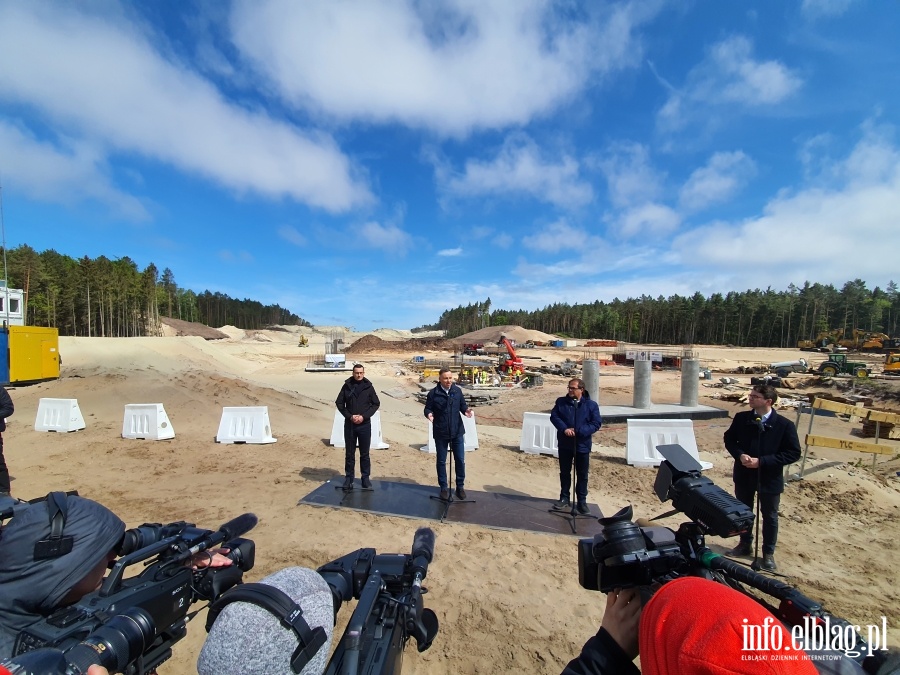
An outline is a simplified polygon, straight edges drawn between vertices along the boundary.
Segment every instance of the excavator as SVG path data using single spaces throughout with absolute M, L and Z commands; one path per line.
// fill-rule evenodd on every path
M 888 352 L 885 357 L 885 362 L 883 370 L 883 375 L 900 376 L 900 352 Z
M 797 346 L 801 351 L 811 351 L 826 352 L 833 351 L 843 337 L 843 329 L 837 329 L 829 331 L 823 331 L 818 334 L 814 340 L 799 340 Z
M 507 375 L 523 374 L 525 369 L 523 361 L 517 354 L 513 345 L 505 336 L 501 335 L 497 344 L 505 347 L 507 351 L 507 355 L 501 354 L 499 360 L 499 367 L 500 371 Z
M 307 347 L 309 343 L 308 337 L 304 334 L 301 334 L 298 342 L 298 346 L 301 347 Z

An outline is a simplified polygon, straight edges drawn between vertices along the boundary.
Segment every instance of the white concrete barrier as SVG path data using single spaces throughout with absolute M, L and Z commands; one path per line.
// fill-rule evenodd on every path
M 250 406 L 246 407 L 224 407 L 217 435 L 216 442 L 226 444 L 266 444 L 275 443 L 278 439 L 272 438 L 267 406 Z
M 48 432 L 71 432 L 85 429 L 85 422 L 76 399 L 40 398 L 34 427 L 35 431 Z
M 473 414 L 471 418 L 467 417 L 460 412 L 460 415 L 464 425 L 464 452 L 470 452 L 476 450 L 479 445 L 476 423 L 476 415 L 473 409 Z M 429 420 L 428 425 L 428 444 L 420 447 L 420 451 L 436 454 L 436 448 L 433 436 L 433 424 Z
M 522 430 L 520 440 L 520 450 L 526 453 L 547 455 L 558 457 L 558 450 L 557 431 L 550 421 L 550 413 L 541 413 L 525 412 L 523 416 Z
M 125 404 L 122 437 L 132 439 L 167 440 L 175 437 L 175 433 L 162 403 L 152 404 Z
M 706 462 L 700 462 L 692 421 L 688 419 L 654 419 L 649 420 L 629 419 L 627 425 L 626 462 L 636 467 L 656 467 L 665 459 L 656 449 L 657 445 L 679 444 L 706 469 L 711 468 L 713 464 Z
M 370 449 L 387 449 L 391 446 L 384 442 L 381 423 L 380 409 L 370 419 L 372 431 Z M 345 448 L 344 431 L 344 417 L 336 409 L 335 412 L 330 440 L 330 446 Z

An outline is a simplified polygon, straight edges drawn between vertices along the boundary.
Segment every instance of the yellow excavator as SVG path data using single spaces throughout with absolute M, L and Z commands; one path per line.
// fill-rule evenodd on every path
M 814 351 L 825 352 L 834 351 L 834 346 L 838 345 L 843 336 L 843 329 L 837 329 L 833 330 L 820 332 L 814 340 L 799 340 L 797 346 L 801 351 Z
M 304 334 L 301 334 L 299 340 L 298 346 L 301 347 L 307 347 L 309 343 L 308 337 Z
M 889 352 L 885 357 L 885 362 L 883 371 L 885 375 L 900 376 L 900 352 Z

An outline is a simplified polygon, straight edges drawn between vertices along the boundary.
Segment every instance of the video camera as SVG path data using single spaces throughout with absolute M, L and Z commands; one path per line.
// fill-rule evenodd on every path
M 258 524 L 256 515 L 246 513 L 224 524 L 216 531 L 197 529 L 193 523 L 148 524 L 126 531 L 119 552 L 120 556 L 98 590 L 83 597 L 77 604 L 63 608 L 21 631 L 15 643 L 13 659 L 4 664 L 13 674 L 54 674 L 78 675 L 86 672 L 90 665 L 99 664 L 116 673 L 143 675 L 152 671 L 171 656 L 172 646 L 186 635 L 186 624 L 196 613 L 188 615 L 189 606 L 200 600 L 212 601 L 241 581 L 243 573 L 253 568 L 255 556 L 255 542 L 240 537 Z M 191 569 L 193 555 L 219 547 L 228 548 L 233 565 L 226 567 Z M 139 562 L 147 568 L 136 576 L 124 579 L 125 571 Z
M 837 625 L 854 630 L 857 657 L 852 657 L 868 672 L 875 673 L 886 656 L 877 650 L 873 656 L 863 637 L 846 621 L 828 613 L 816 602 L 789 585 L 758 573 L 711 550 L 705 544 L 705 534 L 729 537 L 751 530 L 754 519 L 753 511 L 700 474 L 702 467 L 679 444 L 656 446 L 665 459 L 660 466 L 653 489 L 662 502 L 671 499 L 675 510 L 657 517 L 665 517 L 681 511 L 693 522 L 682 523 L 676 531 L 663 527 L 641 527 L 632 521 L 633 511 L 630 505 L 610 517 L 600 519 L 604 531 L 592 538 L 578 540 L 579 584 L 586 589 L 607 593 L 615 589 L 640 588 L 645 596 L 656 587 L 680 576 L 696 576 L 722 583 L 750 597 L 765 607 L 789 627 L 812 623 Z M 777 606 L 747 592 L 743 583 L 780 601 Z
M 419 528 L 414 536 L 411 554 L 379 554 L 372 548 L 359 549 L 322 566 L 317 570 L 331 588 L 334 603 L 335 619 L 343 603 L 355 597 L 358 601 L 338 646 L 327 666 L 326 675 L 365 673 L 373 675 L 387 675 L 401 672 L 403 648 L 410 637 L 415 638 L 419 652 L 427 650 L 438 632 L 438 619 L 433 611 L 424 607 L 422 595 L 428 591 L 421 585 L 434 554 L 435 534 L 430 528 Z

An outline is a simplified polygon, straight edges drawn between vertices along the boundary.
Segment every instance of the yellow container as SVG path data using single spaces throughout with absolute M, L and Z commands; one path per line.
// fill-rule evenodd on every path
M 11 384 L 23 384 L 58 379 L 60 374 L 60 367 L 58 329 L 54 328 L 27 326 L 9 326 L 9 380 Z

